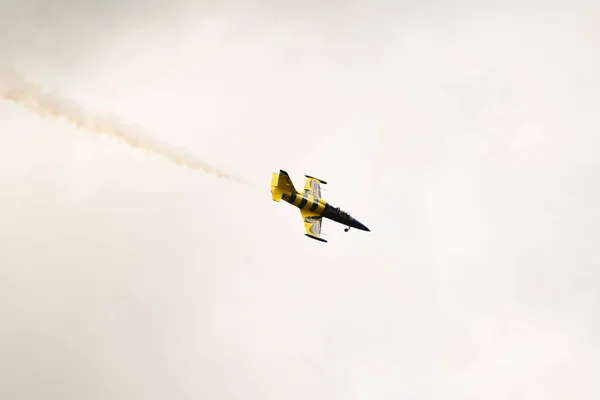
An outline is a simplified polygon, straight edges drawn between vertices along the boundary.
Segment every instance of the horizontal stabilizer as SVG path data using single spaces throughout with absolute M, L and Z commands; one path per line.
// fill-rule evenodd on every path
M 284 195 L 290 196 L 291 195 L 297 193 L 297 191 L 294 186 L 287 172 L 281 169 L 279 173 L 272 173 L 271 189 L 272 195 L 273 200 L 279 202 Z

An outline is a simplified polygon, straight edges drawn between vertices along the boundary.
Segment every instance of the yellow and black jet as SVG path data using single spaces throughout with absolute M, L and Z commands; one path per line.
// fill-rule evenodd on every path
M 318 241 L 327 242 L 327 240 L 321 238 L 321 228 L 323 217 L 348 226 L 343 230 L 347 233 L 350 228 L 354 228 L 365 231 L 371 231 L 366 226 L 338 207 L 334 207 L 321 197 L 321 185 L 328 183 L 322 180 L 306 175 L 306 182 L 302 193 L 298 192 L 295 188 L 287 172 L 281 169 L 278 173 L 272 173 L 271 189 L 273 201 L 279 202 L 282 199 L 300 209 L 306 231 L 305 235 Z

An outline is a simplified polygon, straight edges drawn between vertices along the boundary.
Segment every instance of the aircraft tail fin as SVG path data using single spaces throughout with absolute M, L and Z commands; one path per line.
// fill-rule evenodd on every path
M 279 170 L 281 172 L 272 174 L 271 188 L 272 196 L 273 200 L 279 202 L 284 195 L 291 195 L 295 193 L 298 193 L 293 184 L 287 172 L 283 170 Z

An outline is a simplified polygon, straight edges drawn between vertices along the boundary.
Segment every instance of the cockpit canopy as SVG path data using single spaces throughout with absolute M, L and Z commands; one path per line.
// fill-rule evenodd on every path
M 345 218 L 351 218 L 351 215 L 345 211 L 340 209 L 340 207 L 336 207 L 335 209 L 337 213 L 341 216 Z

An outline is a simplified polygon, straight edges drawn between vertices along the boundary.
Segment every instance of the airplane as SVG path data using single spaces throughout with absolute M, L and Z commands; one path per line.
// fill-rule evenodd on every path
M 348 226 L 343 231 L 348 232 L 352 227 L 363 231 L 371 231 L 366 226 L 338 207 L 335 207 L 326 201 L 321 196 L 321 185 L 328 183 L 320 179 L 307 175 L 305 185 L 302 193 L 296 190 L 289 175 L 286 171 L 280 169 L 279 173 L 272 173 L 271 189 L 272 195 L 272 199 L 277 202 L 283 199 L 286 202 L 300 209 L 306 231 L 305 235 L 313 239 L 323 242 L 328 242 L 321 237 L 321 228 L 323 217 Z

